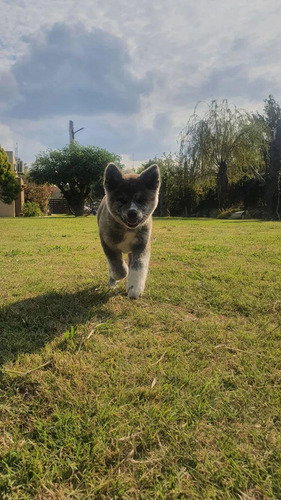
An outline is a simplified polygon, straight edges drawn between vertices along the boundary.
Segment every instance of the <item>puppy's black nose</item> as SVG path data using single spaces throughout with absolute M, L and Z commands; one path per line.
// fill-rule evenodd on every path
M 127 213 L 127 215 L 128 219 L 132 221 L 136 221 L 138 214 L 137 210 L 133 209 L 129 209 Z

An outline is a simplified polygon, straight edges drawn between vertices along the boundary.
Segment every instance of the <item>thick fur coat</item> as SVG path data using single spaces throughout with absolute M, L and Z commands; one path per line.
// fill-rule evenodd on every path
M 140 174 L 123 174 L 115 164 L 110 163 L 105 170 L 104 179 L 105 196 L 100 205 L 97 216 L 101 243 L 109 265 L 109 287 L 115 286 L 116 282 L 128 276 L 127 286 L 126 290 L 130 298 L 136 299 L 141 296 L 144 290 L 148 269 L 150 254 L 150 244 L 152 224 L 152 214 L 157 205 L 160 182 L 160 175 L 158 165 L 153 165 L 146 169 Z M 124 260 L 123 254 L 128 254 L 128 266 Z

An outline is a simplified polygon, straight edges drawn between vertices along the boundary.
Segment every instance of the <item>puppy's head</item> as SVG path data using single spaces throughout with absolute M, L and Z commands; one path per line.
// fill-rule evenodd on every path
M 114 163 L 110 163 L 105 170 L 104 179 L 104 187 L 106 195 L 106 202 L 108 209 L 115 220 L 130 229 L 134 229 L 143 224 L 148 217 L 152 214 L 156 207 L 158 202 L 158 195 L 160 183 L 160 173 L 157 165 L 153 165 L 146 169 L 140 174 L 123 174 Z

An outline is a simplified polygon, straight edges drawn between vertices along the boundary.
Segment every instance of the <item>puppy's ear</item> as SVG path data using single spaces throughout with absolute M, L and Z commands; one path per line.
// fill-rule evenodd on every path
M 160 174 L 159 167 L 155 164 L 154 164 L 143 171 L 140 175 L 141 180 L 142 180 L 146 187 L 148 189 L 156 191 L 159 187 L 160 183 Z
M 113 163 L 109 163 L 106 168 L 104 175 L 104 185 L 105 189 L 110 190 L 115 190 L 122 180 L 122 174 L 118 167 Z

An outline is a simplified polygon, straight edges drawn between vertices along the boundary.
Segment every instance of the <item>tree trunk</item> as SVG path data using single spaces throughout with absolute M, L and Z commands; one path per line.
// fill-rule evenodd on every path
M 165 182 L 163 179 L 160 186 L 159 195 L 159 199 L 157 208 L 155 212 L 155 214 L 156 216 L 165 217 L 168 215 L 167 205 L 165 193 L 166 193 L 166 189 Z
M 280 190 L 279 189 L 279 175 L 268 175 L 266 178 L 265 200 L 266 202 L 266 215 L 268 220 L 280 220 L 279 205 Z
M 76 217 L 85 215 L 84 214 L 85 193 L 80 191 L 81 192 L 75 192 L 75 193 L 70 190 L 65 190 L 61 187 L 59 185 L 59 187 L 65 198 L 68 204 L 70 210 Z
M 184 163 L 183 178 L 183 191 L 184 209 L 184 217 L 187 217 L 188 212 L 187 203 L 187 194 L 186 190 L 187 174 L 187 162 L 186 159 Z
M 218 205 L 219 210 L 223 210 L 228 207 L 227 206 L 228 186 L 227 165 L 225 161 L 221 161 L 219 164 L 219 169 L 217 174 L 216 185 L 217 187 Z
M 80 194 L 75 194 L 75 196 L 72 195 L 68 201 L 68 204 L 70 209 L 76 217 L 83 216 L 84 214 L 84 194 L 82 193 L 78 193 Z
M 269 151 L 269 156 L 268 163 L 266 168 L 265 183 L 265 189 L 266 215 L 268 220 L 276 219 L 280 221 L 280 215 L 279 211 L 280 205 L 279 201 L 280 193 L 280 182 L 281 160 L 281 123 L 276 128 L 271 141 Z

